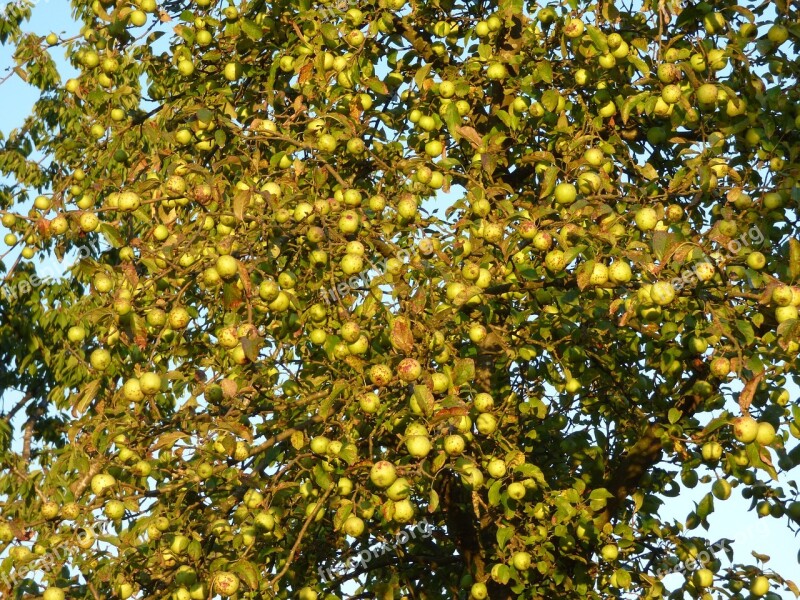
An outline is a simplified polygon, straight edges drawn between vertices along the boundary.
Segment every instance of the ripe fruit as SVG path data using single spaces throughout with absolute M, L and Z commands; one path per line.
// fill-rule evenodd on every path
M 148 396 L 154 395 L 160 391 L 162 382 L 161 378 L 158 374 L 149 372 L 143 374 L 139 379 L 140 388 L 143 393 Z
M 107 489 L 115 485 L 116 479 L 111 475 L 107 473 L 101 473 L 94 476 L 91 480 L 90 486 L 94 495 L 100 495 Z
M 566 261 L 564 253 L 558 249 L 550 250 L 545 257 L 545 265 L 548 270 L 554 273 L 558 273 L 564 269 L 566 265 Z
M 604 560 L 608 562 L 612 562 L 617 560 L 619 554 L 619 550 L 617 546 L 613 544 L 605 544 L 601 550 L 601 555 Z
M 557 185 L 554 193 L 555 199 L 558 204 L 567 205 L 571 204 L 577 199 L 577 189 L 572 183 L 562 182 Z
M 636 212 L 634 218 L 635 223 L 638 228 L 643 231 L 648 231 L 654 229 L 658 221 L 656 210 L 651 207 L 643 207 Z
M 229 255 L 223 255 L 218 257 L 215 266 L 216 270 L 223 279 L 230 279 L 238 273 L 238 261 L 233 257 Z
M 232 573 L 223 571 L 215 574 L 213 581 L 213 585 L 215 592 L 223 596 L 233 596 L 239 588 L 240 582 L 238 577 Z
M 734 436 L 739 441 L 743 443 L 749 443 L 754 441 L 758 434 L 758 422 L 753 418 L 748 415 L 737 417 L 732 423 Z
M 770 588 L 769 581 L 766 577 L 762 575 L 754 578 L 750 585 L 749 589 L 752 595 L 756 597 L 760 597 L 766 595 Z
M 497 428 L 497 420 L 495 416 L 490 413 L 481 413 L 476 420 L 476 427 L 480 434 L 488 436 L 495 432 Z
M 124 516 L 125 510 L 124 504 L 118 500 L 109 500 L 106 504 L 104 508 L 104 512 L 109 519 L 114 520 L 119 520 Z
M 61 588 L 55 587 L 49 587 L 43 592 L 42 600 L 65 600 L 65 592 Z
M 654 303 L 660 306 L 665 306 L 671 303 L 675 298 L 676 292 L 674 287 L 670 282 L 664 281 L 659 281 L 654 284 L 650 290 L 650 297 Z
M 630 266 L 626 261 L 618 260 L 612 263 L 608 268 L 608 276 L 611 281 L 618 284 L 630 282 L 632 278 L 632 271 Z
M 497 81 L 504 80 L 507 76 L 507 70 L 504 64 L 497 62 L 493 62 L 487 67 L 486 75 L 488 79 Z
M 369 477 L 373 484 L 381 488 L 388 488 L 397 478 L 396 470 L 393 464 L 388 461 L 377 461 L 371 468 Z
M 776 432 L 772 424 L 765 422 L 758 422 L 757 434 L 755 440 L 759 445 L 768 445 L 772 444 L 776 436 Z
M 375 386 L 382 387 L 388 385 L 392 378 L 392 371 L 387 365 L 373 365 L 370 370 L 370 379 Z
M 47 520 L 51 520 L 58 516 L 60 508 L 57 502 L 51 501 L 45 501 L 42 505 L 40 509 L 40 513 L 43 518 Z
M 509 497 L 515 500 L 521 500 L 525 496 L 526 490 L 525 486 L 520 482 L 514 482 L 508 485 L 507 491 Z
M 417 380 L 421 376 L 422 370 L 421 366 L 417 360 L 412 358 L 405 358 L 398 364 L 397 371 L 398 377 L 402 380 L 408 382 L 412 382 Z
M 237 62 L 226 63 L 223 72 L 224 75 L 227 80 L 232 82 L 237 80 L 241 77 L 242 71 L 242 65 Z
M 422 458 L 428 455 L 432 447 L 430 439 L 425 435 L 411 435 L 406 438 L 405 442 L 407 451 L 410 455 L 418 458 Z
M 488 590 L 486 584 L 481 582 L 477 582 L 472 585 L 470 589 L 470 598 L 476 600 L 485 600 L 488 596 Z
M 713 441 L 711 442 L 706 442 L 701 448 L 701 454 L 704 460 L 710 462 L 717 461 L 721 458 L 723 450 L 721 445 L 717 442 Z
M 346 534 L 352 537 L 358 537 L 362 535 L 365 529 L 365 524 L 362 519 L 354 515 L 350 515 L 345 521 L 342 528 Z
M 713 496 L 720 500 L 726 500 L 730 497 L 731 493 L 731 485 L 727 480 L 723 479 L 717 479 L 712 486 L 712 492 Z
M 694 572 L 692 576 L 692 580 L 697 587 L 704 588 L 709 587 L 713 584 L 714 574 L 710 569 L 706 568 L 701 568 Z
M 123 397 L 130 402 L 139 402 L 144 398 L 144 394 L 141 388 L 139 380 L 135 378 L 132 378 L 127 380 L 123 386 L 122 393 Z
M 452 434 L 445 437 L 443 444 L 444 451 L 451 456 L 458 456 L 464 452 L 466 445 L 463 437 L 458 434 Z
M 190 320 L 190 316 L 184 307 L 175 307 L 168 313 L 168 321 L 171 328 L 176 329 L 182 329 L 187 326 Z

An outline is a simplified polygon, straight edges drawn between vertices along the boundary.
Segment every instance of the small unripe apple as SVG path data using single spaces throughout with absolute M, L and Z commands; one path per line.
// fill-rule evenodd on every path
M 696 265 L 695 269 L 695 273 L 698 279 L 703 282 L 710 281 L 714 276 L 716 271 L 714 265 L 708 262 L 701 262 Z
M 40 513 L 43 518 L 47 520 L 51 520 L 55 518 L 59 515 L 60 511 L 60 507 L 57 502 L 51 501 L 45 501 L 42 505 L 40 509 Z
M 632 271 L 630 265 L 626 262 L 622 260 L 615 260 L 608 268 L 608 278 L 614 283 L 620 284 L 630 282 L 632 275 Z
M 605 544 L 601 550 L 601 555 L 604 560 L 608 562 L 612 562 L 617 560 L 619 554 L 619 550 L 617 546 L 613 544 Z
M 488 67 L 486 73 L 487 78 L 491 80 L 498 81 L 503 80 L 508 76 L 507 70 L 504 64 L 497 62 L 492 62 Z
M 491 477 L 495 479 L 499 479 L 505 476 L 507 472 L 507 468 L 504 460 L 497 458 L 493 458 L 495 459 L 490 460 L 487 466 L 487 471 Z
M 238 261 L 233 256 L 227 255 L 220 255 L 216 261 L 215 267 L 220 276 L 224 279 L 229 279 L 235 276 L 238 272 Z
M 412 491 L 409 482 L 404 478 L 398 478 L 387 488 L 386 493 L 388 498 L 394 501 L 402 500 L 408 497 Z
M 548 252 L 545 257 L 545 266 L 550 272 L 557 273 L 563 270 L 566 266 L 566 260 L 563 251 L 555 249 Z
M 107 349 L 98 348 L 93 351 L 90 356 L 90 363 L 95 370 L 102 371 L 107 369 L 111 361 L 111 356 Z
M 793 291 L 791 287 L 786 285 L 779 285 L 773 289 L 771 297 L 772 302 L 779 307 L 791 305 L 794 297 Z

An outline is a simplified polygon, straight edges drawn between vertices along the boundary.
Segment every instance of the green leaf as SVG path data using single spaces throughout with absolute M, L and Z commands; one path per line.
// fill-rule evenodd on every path
M 456 359 L 454 362 L 453 375 L 452 377 L 454 385 L 458 386 L 464 384 L 473 380 L 475 376 L 475 369 L 474 362 L 470 357 L 465 359 Z
M 505 527 L 499 527 L 497 531 L 496 536 L 499 548 L 502 550 L 510 539 L 514 536 L 515 532 L 515 528 L 510 526 Z
M 251 39 L 256 42 L 261 40 L 264 34 L 263 30 L 259 25 L 252 21 L 245 18 L 240 19 L 241 30 Z
M 230 568 L 231 572 L 239 576 L 241 580 L 245 582 L 252 590 L 258 589 L 260 579 L 259 575 L 259 571 L 253 563 L 243 560 L 241 560 L 234 563 Z
M 749 321 L 742 320 L 737 320 L 735 323 L 736 327 L 740 333 L 744 336 L 745 342 L 749 345 L 754 341 L 755 337 L 755 333 L 753 328 Z
M 672 407 L 668 412 L 668 420 L 670 424 L 674 424 L 678 422 L 682 418 L 683 414 L 679 409 Z

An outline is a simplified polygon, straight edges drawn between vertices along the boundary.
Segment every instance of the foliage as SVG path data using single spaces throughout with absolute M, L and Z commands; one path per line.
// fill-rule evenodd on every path
M 6 291 L 24 289 L 38 256 L 63 258 L 83 249 L 65 281 L 47 280 L 0 299 L 1 383 L 24 396 L 2 421 L 1 538 L 9 548 L 0 566 L 0 585 L 18 598 L 50 586 L 45 599 L 70 598 L 342 597 L 356 585 L 362 598 L 549 598 L 666 597 L 659 575 L 676 568 L 686 576 L 672 597 L 710 597 L 710 584 L 737 598 L 795 586 L 760 562 L 720 565 L 731 544 L 703 536 L 714 509 L 737 485 L 758 513 L 794 524 L 800 517 L 796 486 L 787 473 L 800 458 L 788 440 L 800 436 L 800 408 L 785 388 L 797 364 L 800 251 L 798 236 L 799 9 L 787 2 L 645 2 L 640 6 L 572 0 L 546 7 L 519 0 L 379 0 L 348 6 L 326 2 L 94 1 L 72 0 L 83 34 L 74 40 L 23 33 L 30 5 L 9 4 L 0 18 L 0 42 L 14 47 L 15 73 L 42 91 L 30 117 L 0 147 L 0 202 L 8 245 Z M 710 489 L 684 524 L 667 519 L 664 501 L 699 483 Z M 62 50 L 81 76 L 62 82 L 52 55 Z

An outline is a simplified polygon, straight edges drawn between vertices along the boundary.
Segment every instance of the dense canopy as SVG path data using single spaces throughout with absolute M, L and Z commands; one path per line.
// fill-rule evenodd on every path
M 800 12 L 791 2 L 678 1 L 370 0 L 361 3 L 247 0 L 71 0 L 80 37 L 25 33 L 32 2 L 21 0 L 0 13 L 0 41 L 14 50 L 13 72 L 42 92 L 26 122 L 0 140 L 0 209 L 6 244 L 0 311 L 3 411 L 0 421 L 0 596 L 19 598 L 293 598 L 466 599 L 757 597 L 798 588 L 761 558 L 737 554 L 735 540 L 709 539 L 706 531 L 718 505 L 740 491 L 755 512 L 796 530 L 800 515 L 793 465 L 800 462 L 800 404 L 788 387 L 796 373 L 799 345 Z M 696 510 L 686 517 L 669 513 L 668 499 L 682 493 L 697 494 Z

